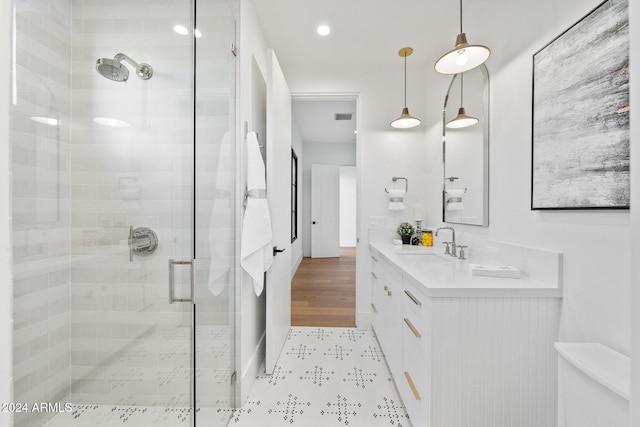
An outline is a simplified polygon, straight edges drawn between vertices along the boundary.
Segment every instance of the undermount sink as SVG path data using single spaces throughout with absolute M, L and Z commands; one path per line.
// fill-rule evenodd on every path
M 406 256 L 424 261 L 435 262 L 450 261 L 450 258 L 438 253 L 435 253 L 432 247 L 410 246 L 404 246 L 394 250 L 395 253 L 402 256 Z

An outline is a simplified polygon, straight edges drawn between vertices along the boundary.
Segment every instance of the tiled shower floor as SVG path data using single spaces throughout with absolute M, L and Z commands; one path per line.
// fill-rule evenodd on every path
M 174 427 L 191 425 L 191 409 L 181 408 L 145 407 L 98 405 L 75 405 L 72 412 L 59 414 L 48 423 L 44 427 L 91 427 L 95 426 L 110 427 L 125 425 L 135 427 Z M 211 408 L 198 410 L 198 425 L 204 425 L 212 427 L 225 426 L 229 419 L 228 415 Z
M 254 384 L 246 404 L 238 409 L 203 409 L 198 411 L 198 425 L 217 426 L 225 424 L 227 419 L 231 418 L 229 425 L 236 427 L 273 427 L 294 425 L 303 427 L 356 426 L 376 427 L 381 426 L 406 427 L 410 425 L 405 410 L 393 384 L 382 353 L 372 332 L 348 328 L 293 327 L 291 331 L 273 375 L 260 375 Z M 140 427 L 189 425 L 189 410 L 178 408 L 78 405 L 72 413 L 60 414 L 48 423 L 46 427 L 113 426 L 125 424 Z

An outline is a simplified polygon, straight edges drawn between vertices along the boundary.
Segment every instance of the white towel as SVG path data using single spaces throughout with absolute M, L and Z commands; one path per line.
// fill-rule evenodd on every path
M 449 189 L 445 191 L 447 195 L 446 208 L 447 211 L 451 211 L 464 210 L 464 206 L 463 204 L 462 197 L 466 190 L 456 189 Z
M 404 202 L 405 190 L 389 190 L 389 211 L 402 211 L 405 209 Z
M 233 151 L 234 145 L 229 133 L 226 132 L 221 141 L 219 156 L 216 173 L 215 182 L 216 188 L 211 208 L 209 226 L 209 250 L 210 262 L 208 282 L 208 287 L 213 296 L 218 296 L 233 279 L 229 275 L 234 255 L 234 234 L 233 230 L 234 222 L 233 209 L 231 198 L 234 188 L 235 175 L 233 157 Z
M 265 166 L 260 152 L 256 132 L 249 132 L 247 136 L 247 190 L 249 195 L 245 209 L 241 240 L 241 266 L 252 277 L 255 291 L 258 296 L 262 293 L 264 286 L 264 278 L 263 273 L 269 269 L 273 260 L 272 231 L 269 207 L 266 197 Z

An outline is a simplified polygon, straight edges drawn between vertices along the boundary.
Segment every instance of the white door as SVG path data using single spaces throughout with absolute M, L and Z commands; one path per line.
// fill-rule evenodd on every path
M 291 324 L 291 202 L 290 196 L 291 192 L 291 96 L 285 79 L 273 50 L 268 50 L 267 107 L 267 128 L 266 133 L 267 147 L 267 194 L 271 212 L 274 252 L 273 264 L 267 273 L 266 288 L 266 349 L 265 372 L 272 374 L 289 332 Z
M 312 168 L 311 185 L 311 258 L 320 258 L 339 257 L 340 247 L 340 211 L 339 207 L 340 185 L 340 167 L 336 165 L 321 165 L 313 164 Z

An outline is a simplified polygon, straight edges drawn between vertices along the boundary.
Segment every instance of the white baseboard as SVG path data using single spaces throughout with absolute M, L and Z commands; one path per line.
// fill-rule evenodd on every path
M 242 373 L 241 384 L 241 398 L 240 407 L 246 403 L 249 394 L 258 374 L 263 366 L 265 353 L 266 337 L 266 330 L 262 336 L 259 343 L 254 352 L 246 368 Z
M 303 259 L 303 255 L 301 252 L 298 257 L 294 262 L 291 271 L 291 278 L 293 278 Z
M 372 313 L 369 311 L 358 311 L 357 314 L 356 323 L 358 330 L 371 330 L 371 323 Z

